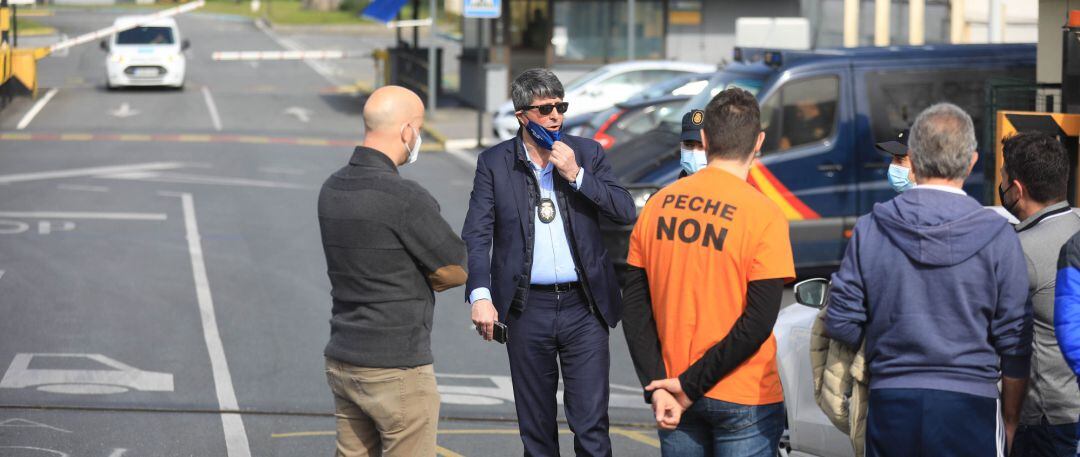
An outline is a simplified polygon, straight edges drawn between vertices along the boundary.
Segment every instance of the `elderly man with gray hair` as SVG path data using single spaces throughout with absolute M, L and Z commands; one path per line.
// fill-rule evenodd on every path
M 864 343 L 870 374 L 869 415 L 867 421 L 866 456 L 946 455 L 951 456 L 1005 456 L 1019 420 L 1031 355 L 1031 308 L 1027 300 L 1028 276 L 1019 238 L 1006 220 L 964 193 L 962 186 L 978 159 L 972 118 L 955 105 L 944 103 L 929 107 L 918 116 L 912 128 L 909 144 L 917 186 L 889 201 L 875 205 L 873 212 L 858 219 L 839 271 L 833 277 L 825 324 L 830 337 L 856 348 Z
M 612 263 L 601 241 L 599 222 L 601 215 L 619 224 L 631 224 L 636 211 L 630 194 L 616 183 L 599 144 L 593 140 L 560 134 L 566 107 L 563 87 L 553 73 L 543 68 L 524 71 L 512 82 L 512 97 L 521 128 L 518 135 L 479 154 L 472 193 L 462 233 L 468 252 L 469 278 L 466 297 L 472 308 L 472 321 L 485 341 L 496 340 L 507 345 L 519 426 L 526 456 L 559 456 L 556 391 L 562 371 L 566 417 L 572 431 L 577 456 L 611 456 L 608 428 L 609 366 L 608 332 L 619 322 L 622 303 Z

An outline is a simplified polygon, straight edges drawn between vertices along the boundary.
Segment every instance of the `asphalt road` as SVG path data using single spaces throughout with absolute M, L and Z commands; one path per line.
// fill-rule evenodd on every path
M 0 369 L 0 455 L 16 457 L 54 455 L 98 457 L 151 456 L 329 456 L 333 447 L 332 402 L 323 371 L 322 349 L 329 335 L 329 288 L 315 214 L 316 192 L 327 175 L 344 164 L 362 135 L 359 99 L 330 91 L 337 84 L 304 62 L 214 63 L 208 57 L 215 50 L 282 50 L 281 41 L 250 23 L 188 15 L 179 24 L 191 42 L 185 90 L 104 90 L 104 53 L 92 43 L 40 62 L 42 98 L 18 98 L 0 113 Z M 441 456 L 520 455 L 504 347 L 480 341 L 472 330 L 461 288 L 439 294 L 432 342 L 442 396 Z M 655 432 L 633 424 L 648 424 L 650 416 L 642 401 L 620 328 L 611 333 L 613 442 L 616 456 L 658 455 Z M 401 173 L 430 189 L 452 227 L 462 226 L 473 169 L 461 156 L 431 151 Z M 116 13 L 65 10 L 40 20 L 73 35 L 108 25 Z M 571 436 L 562 434 L 563 454 L 572 455 Z

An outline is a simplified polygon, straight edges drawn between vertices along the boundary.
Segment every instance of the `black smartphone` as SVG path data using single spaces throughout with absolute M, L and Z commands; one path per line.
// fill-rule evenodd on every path
M 508 340 L 508 330 L 506 325 L 500 322 L 496 321 L 493 327 L 493 340 L 499 343 L 506 344 Z

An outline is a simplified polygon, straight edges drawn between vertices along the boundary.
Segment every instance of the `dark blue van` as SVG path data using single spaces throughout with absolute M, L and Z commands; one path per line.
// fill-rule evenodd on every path
M 979 139 L 980 160 L 964 189 L 971 195 L 989 205 L 992 197 L 985 177 L 993 175 L 993 140 L 986 136 L 988 90 L 993 85 L 1035 85 L 1036 48 L 1035 44 L 1003 44 L 994 45 L 942 45 L 800 51 L 736 50 L 736 61 L 714 75 L 706 89 L 655 129 L 608 151 L 613 170 L 631 190 L 640 207 L 652 192 L 678 178 L 678 124 L 686 110 L 703 108 L 716 93 L 730 86 L 741 87 L 754 93 L 760 101 L 766 142 L 749 180 L 783 209 L 790 221 L 796 266 L 801 272 L 838 267 L 857 216 L 869 212 L 874 204 L 896 196 L 885 176 L 890 159 L 877 152 L 873 144 L 893 138 L 912 123 L 921 110 L 937 102 L 949 101 L 960 106 L 972 116 Z M 608 250 L 625 263 L 626 243 L 631 226 L 605 226 Z

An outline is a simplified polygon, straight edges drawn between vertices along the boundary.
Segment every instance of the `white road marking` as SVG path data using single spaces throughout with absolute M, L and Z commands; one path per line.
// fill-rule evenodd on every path
M 222 123 L 215 103 L 208 87 L 203 85 L 202 90 L 214 129 L 218 131 L 222 131 Z
M 0 427 L 12 427 L 35 428 L 44 428 L 64 433 L 72 433 L 71 431 L 56 427 L 46 424 L 25 419 L 17 418 L 13 418 L 0 422 Z
M 208 349 L 219 407 L 227 411 L 238 411 L 239 409 L 218 326 L 198 229 L 192 193 L 161 193 L 161 195 L 180 198 L 182 203 L 188 247 L 190 255 L 196 292 L 205 340 Z M 241 415 L 234 413 L 222 413 L 221 417 L 227 446 L 227 457 L 251 457 L 248 439 Z
M 302 175 L 306 174 L 308 171 L 301 169 L 297 168 L 279 167 L 261 167 L 257 169 L 257 170 L 263 173 L 272 174 Z
M 26 212 L 0 211 L 0 218 L 33 219 L 87 219 L 110 220 L 156 221 L 163 221 L 167 220 L 167 215 L 163 213 L 129 213 L 107 212 L 64 212 L 48 211 Z
M 118 108 L 113 110 L 109 112 L 112 116 L 123 119 L 129 117 L 139 115 L 140 111 L 132 109 L 129 103 L 123 102 Z
M 1 280 L 4 275 L 5 273 L 5 270 L 0 270 L 0 278 Z
M 299 107 L 294 106 L 287 108 L 284 112 L 284 114 L 293 116 L 297 118 L 300 122 L 304 123 L 308 123 L 310 120 L 310 116 L 311 110 Z
M 446 152 L 452 157 L 459 160 L 465 164 L 470 167 L 475 167 L 478 159 L 478 155 L 467 151 L 462 150 L 448 149 Z
M 32 387 L 42 391 L 67 394 L 87 394 L 120 393 L 132 389 L 141 391 L 174 392 L 173 374 L 141 370 L 100 354 L 80 353 L 17 353 L 0 382 L 0 388 L 17 389 Z M 35 358 L 40 359 L 49 358 L 63 360 L 74 360 L 80 363 L 90 360 L 108 369 L 55 369 L 29 368 Z
M 127 449 L 121 448 L 114 448 L 114 451 L 108 456 L 111 457 L 121 457 L 126 453 Z
M 20 449 L 38 451 L 46 452 L 52 455 L 55 455 L 61 457 L 69 457 L 69 455 L 65 453 L 51 449 L 37 447 L 25 446 L 0 446 L 0 449 Z
M 289 183 L 272 181 L 200 175 L 175 173 L 139 172 L 104 176 L 100 178 L 161 182 L 191 184 L 224 185 L 250 187 L 309 190 L 317 188 Z
M 280 46 L 291 51 L 303 51 L 304 49 L 291 41 L 280 37 L 266 26 L 261 20 L 255 20 L 256 27 L 263 32 Z M 317 73 L 333 85 L 344 85 L 334 77 L 334 71 L 319 61 L 311 60 L 302 60 Z
M 64 170 L 41 172 L 0 175 L 0 184 L 8 184 L 20 182 L 64 178 L 130 172 L 138 171 L 165 170 L 183 168 L 185 164 L 178 162 L 151 162 L 149 163 L 115 166 L 94 167 L 80 168 Z
M 38 234 L 43 235 L 51 234 L 55 232 L 71 231 L 76 228 L 76 223 L 69 221 L 63 221 L 58 224 L 55 224 L 51 221 L 38 221 Z
M 55 96 L 58 91 L 57 88 L 50 89 L 38 102 L 36 102 L 33 106 L 24 116 L 16 126 L 16 130 L 22 130 L 26 128 L 50 100 Z
M 78 191 L 87 192 L 108 192 L 110 188 L 102 186 L 79 185 L 69 184 L 61 184 L 56 187 L 62 190 Z

